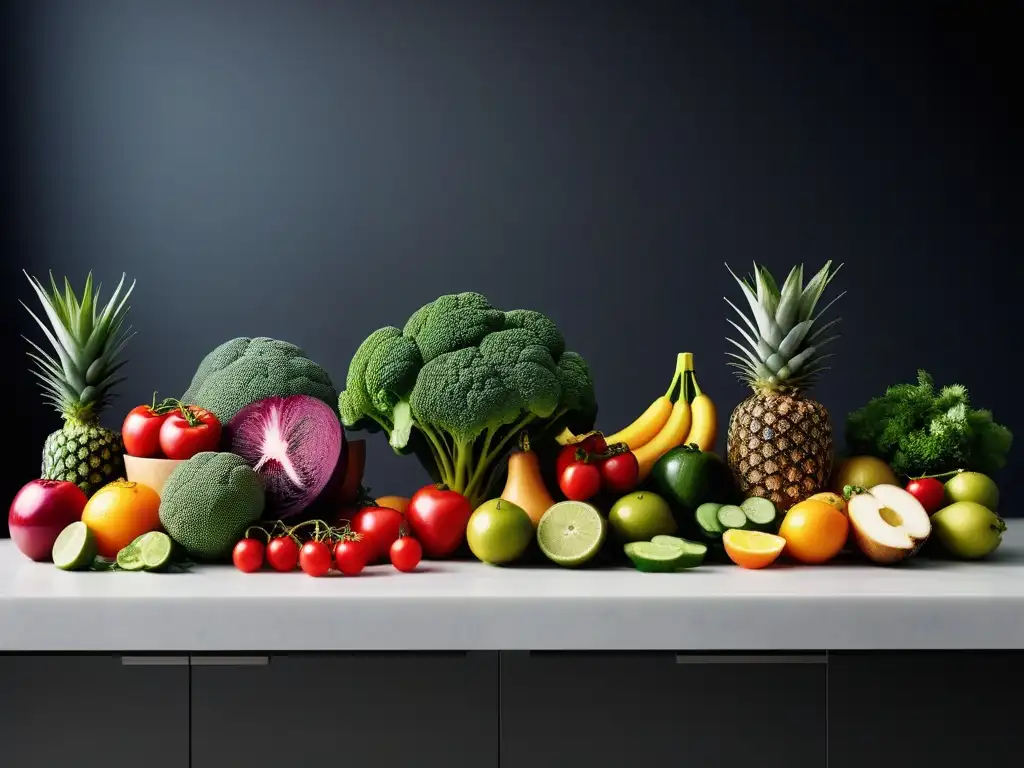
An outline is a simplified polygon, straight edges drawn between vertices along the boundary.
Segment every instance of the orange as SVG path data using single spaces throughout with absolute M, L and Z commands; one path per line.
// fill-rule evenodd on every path
M 768 533 L 738 529 L 729 529 L 723 535 L 723 542 L 725 550 L 730 559 L 737 565 L 744 568 L 755 569 L 763 568 L 772 564 L 782 552 L 786 544 L 785 540 L 778 536 Z
M 382 496 L 375 499 L 377 506 L 393 509 L 404 515 L 406 512 L 410 502 L 410 498 L 391 495 L 389 496 Z
M 160 498 L 156 491 L 146 485 L 124 480 L 116 480 L 98 490 L 88 501 L 83 511 L 81 520 L 95 535 L 99 555 L 108 558 L 116 557 L 118 551 L 129 544 L 140 535 L 160 528 L 159 510 Z
M 848 516 L 831 504 L 821 500 L 811 498 L 797 504 L 788 510 L 779 530 L 779 535 L 786 540 L 786 553 L 797 561 L 808 564 L 818 564 L 826 562 L 836 556 L 846 543 L 849 531 Z
M 846 513 L 847 504 L 845 498 L 839 494 L 831 492 L 823 492 L 812 495 L 808 499 L 821 501 L 834 507 L 841 512 Z

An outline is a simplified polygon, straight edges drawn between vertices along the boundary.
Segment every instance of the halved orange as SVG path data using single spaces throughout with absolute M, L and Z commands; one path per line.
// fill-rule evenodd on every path
M 737 529 L 729 529 L 723 535 L 723 542 L 726 553 L 733 562 L 741 567 L 751 569 L 759 569 L 770 565 L 779 557 L 786 545 L 786 540 L 779 536 L 763 532 Z

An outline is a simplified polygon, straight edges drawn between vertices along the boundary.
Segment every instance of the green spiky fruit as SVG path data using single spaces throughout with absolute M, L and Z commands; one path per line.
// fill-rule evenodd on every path
M 817 303 L 836 272 L 828 261 L 805 285 L 803 266 L 793 267 L 781 289 L 766 268 L 755 264 L 752 282 L 734 276 L 749 306 L 750 317 L 727 299 L 743 323 L 730 322 L 743 340 L 727 339 L 741 354 L 729 353 L 740 378 L 754 393 L 738 405 L 730 416 L 727 438 L 727 460 L 740 490 L 747 496 L 768 498 L 783 510 L 826 487 L 833 463 L 833 441 L 831 419 L 825 406 L 806 395 L 818 374 L 825 370 L 823 347 L 837 337 L 825 335 L 839 320 L 822 323 L 820 319 L 831 303 L 818 312 Z
M 22 303 L 42 330 L 53 351 L 48 351 L 28 339 L 33 350 L 28 353 L 34 364 L 30 372 L 39 379 L 44 399 L 61 414 L 65 426 L 46 437 L 42 458 L 41 478 L 73 482 L 89 495 L 107 483 L 124 475 L 123 446 L 120 433 L 99 426 L 100 415 L 113 397 L 112 388 L 125 379 L 117 374 L 123 363 L 119 356 L 133 334 L 123 322 L 128 309 L 127 301 L 136 283 L 124 288 L 124 274 L 107 303 L 100 305 L 101 286 L 93 284 L 92 273 L 88 275 L 81 296 L 77 296 L 66 277 L 62 292 L 51 272 L 49 292 L 39 280 L 25 273 L 43 307 L 47 323 Z
M 77 484 L 88 496 L 109 482 L 124 476 L 123 449 L 120 433 L 95 425 L 89 425 L 68 419 L 63 428 L 50 434 L 44 444 L 41 477 L 45 479 L 62 480 Z

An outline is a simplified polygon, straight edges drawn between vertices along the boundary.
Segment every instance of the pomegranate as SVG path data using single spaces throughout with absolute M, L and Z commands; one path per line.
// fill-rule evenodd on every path
M 11 538 L 24 555 L 35 561 L 50 561 L 54 540 L 69 523 L 79 521 L 88 500 L 84 492 L 76 485 L 67 481 L 36 479 L 24 485 L 16 495 L 10 507 L 8 521 Z

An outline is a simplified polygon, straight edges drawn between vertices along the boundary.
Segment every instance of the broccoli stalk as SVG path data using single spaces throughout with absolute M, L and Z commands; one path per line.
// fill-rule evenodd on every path
M 593 426 L 597 409 L 591 377 L 585 361 L 577 354 L 566 350 L 563 337 L 555 324 L 543 314 L 527 310 L 499 311 L 478 293 L 445 295 L 416 311 L 401 331 L 396 327 L 380 328 L 364 340 L 353 357 L 339 404 L 343 424 L 350 429 L 383 430 L 396 453 L 414 452 L 429 461 L 431 474 L 450 488 L 466 495 L 474 505 L 483 500 L 492 486 L 496 467 L 521 431 L 529 427 L 535 438 L 567 426 L 586 431 Z M 412 445 L 414 430 L 424 437 L 425 452 Z

